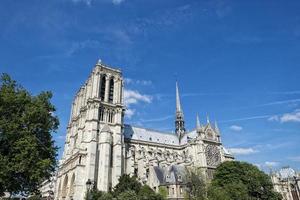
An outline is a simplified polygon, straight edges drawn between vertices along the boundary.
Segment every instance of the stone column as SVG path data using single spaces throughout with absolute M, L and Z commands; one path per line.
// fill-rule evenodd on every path
M 120 130 L 116 130 L 119 132 L 114 134 L 113 154 L 112 179 L 112 187 L 114 187 L 117 185 L 119 177 L 122 175 L 123 171 L 123 167 L 122 162 L 123 164 L 123 159 L 122 155 L 123 155 L 122 151 L 121 134 Z M 117 127 L 117 129 L 121 129 L 121 127 Z
M 105 86 L 105 96 L 104 101 L 107 102 L 108 102 L 109 94 L 109 88 L 110 76 L 111 75 L 107 74 Z
M 87 84 L 87 91 L 86 94 L 87 92 L 86 96 L 87 100 L 88 99 L 92 97 L 92 76 L 88 79 Z
M 99 85 L 99 73 L 94 72 L 93 75 L 93 79 L 92 92 L 92 96 L 93 98 L 97 98 L 98 97 Z
M 124 90 L 123 80 L 121 79 L 120 83 L 120 87 L 119 91 L 120 89 L 120 93 L 119 100 L 120 104 L 123 104 Z
M 112 136 L 112 132 L 109 130 L 105 130 L 99 134 L 99 154 L 98 173 L 98 181 L 97 186 L 100 191 L 105 191 L 105 192 L 109 191 L 110 182 L 111 174 L 111 165 L 110 167 L 111 159 L 111 152 Z
M 87 100 L 87 84 L 86 84 L 83 91 L 83 105 L 84 107 L 87 103 L 86 104 Z
M 87 116 L 86 122 L 85 125 L 85 129 L 84 134 L 86 134 L 85 142 L 87 151 L 87 156 L 85 166 L 86 177 L 85 175 L 86 180 L 89 179 L 92 181 L 96 180 L 95 179 L 95 173 L 96 155 L 97 141 L 98 119 L 94 116 L 98 116 L 99 106 L 98 104 L 93 103 L 88 105 Z
M 115 80 L 114 95 L 114 103 L 120 104 L 118 103 L 120 103 L 121 89 L 121 79 L 119 78 Z
M 101 91 L 102 78 L 102 74 L 99 73 L 98 81 L 99 79 L 98 83 L 98 87 L 97 92 L 98 90 L 98 96 L 96 97 L 100 99 Z

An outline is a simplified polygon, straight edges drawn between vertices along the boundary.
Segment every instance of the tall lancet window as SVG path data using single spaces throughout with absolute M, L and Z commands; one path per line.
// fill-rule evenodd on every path
M 101 80 L 100 96 L 100 100 L 103 101 L 104 101 L 105 95 L 105 90 L 106 78 L 104 75 Z
M 110 84 L 109 89 L 109 99 L 108 99 L 111 104 L 113 101 L 114 86 L 114 82 L 113 77 L 110 81 L 110 82 L 109 86 Z

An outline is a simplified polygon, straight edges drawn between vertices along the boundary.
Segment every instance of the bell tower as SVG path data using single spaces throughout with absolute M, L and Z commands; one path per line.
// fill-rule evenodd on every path
M 85 126 L 85 131 L 86 137 L 84 146 L 87 150 L 86 168 L 85 172 L 87 176 L 100 191 L 107 191 L 114 187 L 117 183 L 119 178 L 123 172 L 122 131 L 124 114 L 123 95 L 123 80 L 121 71 L 118 69 L 110 67 L 104 64 L 99 60 L 95 66 L 87 82 L 87 91 L 88 95 L 87 102 Z
M 97 186 L 99 190 L 107 191 L 113 188 L 117 183 L 119 178 L 122 174 L 123 165 L 122 139 L 122 131 L 124 114 L 123 97 L 123 83 L 122 74 L 120 70 L 106 66 L 100 61 L 97 62 L 95 69 L 97 76 L 97 85 L 96 90 L 98 90 L 98 94 L 95 99 L 98 103 L 99 107 L 98 120 L 98 129 L 96 165 L 97 167 L 96 171 Z

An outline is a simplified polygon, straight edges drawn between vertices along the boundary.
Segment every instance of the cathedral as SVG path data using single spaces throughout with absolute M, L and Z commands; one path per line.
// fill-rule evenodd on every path
M 185 169 L 189 167 L 202 168 L 208 178 L 212 177 L 215 168 L 222 162 L 234 159 L 232 155 L 223 147 L 219 130 L 217 124 L 212 124 L 207 119 L 207 124 L 201 125 L 197 116 L 195 129 L 191 131 L 186 131 L 183 111 L 180 101 L 179 89 L 176 82 L 176 107 L 174 132 L 168 133 L 135 126 L 124 123 L 125 106 L 123 97 L 124 89 L 123 79 L 121 70 L 106 65 L 99 61 L 95 66 L 87 81 L 79 89 L 73 101 L 67 131 L 63 155 L 58 168 L 54 192 L 56 200 L 83 200 L 88 189 L 87 184 L 101 191 L 108 191 L 114 188 L 122 174 L 136 175 L 141 183 L 147 184 L 158 193 L 160 187 L 164 186 L 167 191 L 168 199 L 184 199 L 185 175 Z

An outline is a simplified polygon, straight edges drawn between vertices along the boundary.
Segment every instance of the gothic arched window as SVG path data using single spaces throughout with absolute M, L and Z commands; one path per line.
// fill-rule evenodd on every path
M 105 90 L 106 78 L 104 75 L 101 80 L 100 96 L 100 100 L 103 101 L 104 101 L 105 95 Z
M 110 81 L 110 82 L 109 86 L 110 84 L 109 89 L 109 98 L 108 100 L 111 104 L 113 102 L 113 98 L 114 88 L 114 82 L 113 77 Z

